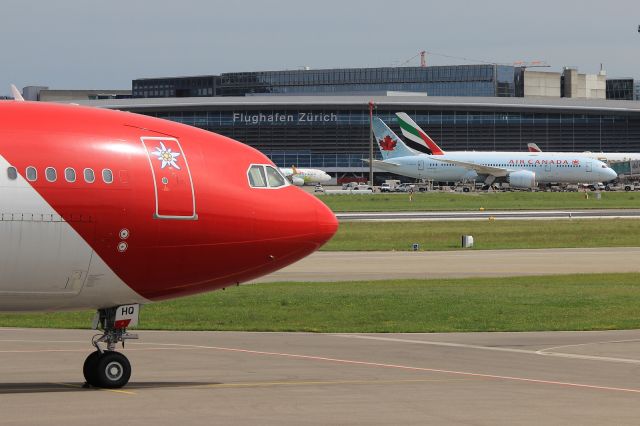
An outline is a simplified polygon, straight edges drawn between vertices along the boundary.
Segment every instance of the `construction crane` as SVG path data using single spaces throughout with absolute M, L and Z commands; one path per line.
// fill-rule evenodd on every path
M 544 61 L 537 60 L 533 60 L 535 61 L 517 61 L 512 64 L 514 67 L 529 68 L 542 67 L 547 68 L 551 66 Z
M 552 67 L 544 61 L 540 60 L 524 61 L 516 61 L 510 64 L 508 63 L 501 63 L 490 61 L 454 56 L 422 50 L 422 51 L 403 62 L 399 66 L 406 66 L 420 56 L 420 67 L 427 67 L 427 54 L 445 57 L 447 58 L 464 60 L 464 61 L 496 65 L 510 65 L 515 67 L 528 68 L 547 68 Z
M 413 61 L 413 60 L 419 56 L 420 58 L 420 67 L 426 67 L 426 54 L 427 52 L 423 50 L 424 51 L 421 51 L 417 54 L 408 59 L 399 65 L 401 67 L 406 65 Z

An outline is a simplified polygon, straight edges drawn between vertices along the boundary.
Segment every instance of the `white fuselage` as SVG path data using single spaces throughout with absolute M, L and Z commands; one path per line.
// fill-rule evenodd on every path
M 322 170 L 317 169 L 305 168 L 295 168 L 295 172 L 293 168 L 280 168 L 280 171 L 288 178 L 294 177 L 301 180 L 305 184 L 325 183 L 331 180 L 331 176 Z
M 616 153 L 594 152 L 581 152 L 579 153 L 575 153 L 575 155 L 588 158 L 595 159 L 608 163 L 630 161 L 640 161 L 640 153 Z M 564 152 L 544 152 L 545 154 L 556 155 L 569 155 L 572 153 Z
M 92 248 L 49 204 L 22 176 L 18 175 L 16 180 L 10 181 L 5 173 L 0 173 L 0 200 L 2 204 L 0 223 L 0 311 L 55 310 L 86 308 L 96 306 L 109 306 L 123 302 L 132 303 L 149 303 L 146 299 L 135 292 L 120 279 Z M 0 155 L 0 170 L 6 171 L 10 164 Z M 90 221 L 85 226 L 94 226 Z
M 444 155 L 419 155 L 393 158 L 388 160 L 393 166 L 386 167 L 380 162 L 375 163 L 377 168 L 382 168 L 397 174 L 419 179 L 447 182 L 475 180 L 484 180 L 488 174 L 483 174 L 462 166 L 440 160 L 450 160 L 486 166 L 498 169 L 504 169 L 509 173 L 523 170 L 535 173 L 536 181 L 540 183 L 582 183 L 605 182 L 616 178 L 616 174 L 601 161 L 573 154 L 524 153 L 508 152 L 451 152 Z

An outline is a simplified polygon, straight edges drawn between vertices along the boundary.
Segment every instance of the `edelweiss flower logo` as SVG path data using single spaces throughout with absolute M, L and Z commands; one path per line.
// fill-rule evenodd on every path
M 167 166 L 173 167 L 179 170 L 181 170 L 177 163 L 177 158 L 182 154 L 173 152 L 170 148 L 166 148 L 164 144 L 160 141 L 160 147 L 156 147 L 154 153 L 162 163 L 161 168 L 165 168 Z

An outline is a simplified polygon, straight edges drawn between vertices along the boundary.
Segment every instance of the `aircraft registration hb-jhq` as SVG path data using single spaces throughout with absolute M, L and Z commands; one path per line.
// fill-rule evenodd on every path
M 115 350 L 117 344 L 135 336 L 127 333 L 126 328 L 137 323 L 140 304 L 209 291 L 244 282 L 276 270 L 307 256 L 329 240 L 337 230 L 337 219 L 321 201 L 291 185 L 268 158 L 256 150 L 234 140 L 193 127 L 136 114 L 76 106 L 0 100 L 0 240 L 0 311 L 49 311 L 97 309 L 94 326 L 104 331 L 93 343 L 96 349 L 85 361 L 83 370 L 87 383 L 98 387 L 123 387 L 128 381 L 132 370 L 126 357 Z
M 490 186 L 494 182 L 506 181 L 514 188 L 534 188 L 539 183 L 587 183 L 606 182 L 617 178 L 616 172 L 601 161 L 571 153 L 557 154 L 514 152 L 483 152 L 467 151 L 445 152 L 404 113 L 398 113 L 401 129 L 410 146 L 406 144 L 379 118 L 374 118 L 373 128 L 383 160 L 374 160 L 375 168 L 413 178 L 446 182 L 479 180 Z

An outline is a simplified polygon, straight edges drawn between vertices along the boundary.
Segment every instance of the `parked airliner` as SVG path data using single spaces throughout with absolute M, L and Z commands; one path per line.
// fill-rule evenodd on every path
M 331 176 L 322 170 L 307 168 L 298 168 L 294 166 L 290 168 L 280 168 L 280 171 L 295 185 L 300 186 L 304 185 L 329 182 L 331 180 Z
M 640 153 L 628 153 L 630 152 L 622 153 L 598 152 L 592 152 L 586 151 L 584 152 L 580 152 L 579 155 L 590 158 L 594 158 L 607 163 L 629 161 L 640 161 Z M 528 152 L 543 152 L 536 143 L 528 143 Z M 548 151 L 544 153 L 551 154 L 569 154 L 566 152 L 556 152 Z
M 551 155 L 516 152 L 470 152 L 462 151 L 447 153 L 436 146 L 431 152 L 442 152 L 437 155 L 419 153 L 411 149 L 380 119 L 376 117 L 373 121 L 373 128 L 383 160 L 373 160 L 376 168 L 397 174 L 418 179 L 449 182 L 458 181 L 483 181 L 487 186 L 497 181 L 504 181 L 516 188 L 534 188 L 539 183 L 555 182 L 560 183 L 589 183 L 610 181 L 617 177 L 616 172 L 600 161 L 572 154 L 560 155 Z
M 97 309 L 94 326 L 103 332 L 92 342 L 96 349 L 85 361 L 83 371 L 87 384 L 113 389 L 127 384 L 132 370 L 126 357 L 115 350 L 117 344 L 137 336 L 127 333 L 127 327 L 137 324 L 139 305 L 218 289 L 241 283 L 282 268 L 310 254 L 330 239 L 337 229 L 337 219 L 321 201 L 291 185 L 267 157 L 251 147 L 222 136 L 182 124 L 126 112 L 35 102 L 0 101 L 0 311 L 51 311 Z

